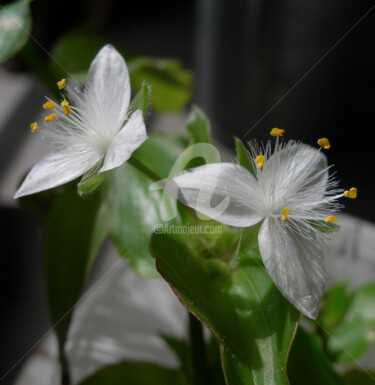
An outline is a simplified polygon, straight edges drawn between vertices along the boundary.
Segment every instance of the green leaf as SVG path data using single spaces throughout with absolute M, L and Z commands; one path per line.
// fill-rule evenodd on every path
M 87 275 L 107 233 L 103 219 L 106 215 L 105 206 L 100 206 L 100 195 L 93 195 L 90 199 L 84 200 L 77 195 L 76 188 L 76 180 L 61 187 L 21 198 L 21 204 L 31 209 L 38 217 L 42 225 L 43 230 L 45 283 L 50 316 L 58 338 L 60 355 L 63 366 L 66 364 L 63 350 L 73 311 L 83 289 Z
M 106 42 L 91 25 L 82 25 L 72 29 L 63 36 L 52 49 L 50 65 L 55 74 L 57 80 L 66 77 L 68 75 L 72 76 L 74 80 L 80 83 L 84 83 L 87 72 L 92 61 L 98 52 L 106 43 Z
M 142 144 L 143 145 L 133 153 L 133 157 L 161 178 L 167 178 L 170 173 L 172 168 L 181 154 L 185 149 L 187 145 L 187 141 L 183 138 L 160 132 L 150 134 L 147 141 Z
M 245 168 L 249 171 L 255 176 L 256 176 L 256 172 L 254 168 L 254 164 L 250 157 L 250 154 L 241 140 L 235 137 L 235 143 L 236 153 L 239 164 Z
M 162 226 L 164 222 L 161 216 L 161 191 L 155 191 L 151 189 L 153 181 L 139 171 L 130 164 L 126 163 L 124 165 L 110 172 L 103 184 L 103 197 L 108 210 L 107 223 L 109 233 L 120 255 L 128 261 L 136 273 L 141 276 L 159 276 L 155 269 L 155 262 L 150 256 L 148 248 L 149 239 L 156 226 Z M 150 135 L 149 139 L 137 151 L 137 157 L 145 166 L 150 168 L 156 175 L 167 176 L 182 148 L 183 144 L 178 139 L 165 135 Z
M 137 92 L 140 88 L 144 80 L 152 85 L 153 89 L 153 96 L 152 101 L 154 109 L 163 112 L 173 112 L 178 111 L 187 104 L 191 97 L 193 78 L 191 72 L 182 68 L 181 64 L 178 60 L 170 59 L 164 59 L 148 57 L 138 57 L 127 61 L 133 91 Z
M 350 370 L 344 374 L 345 384 L 348 385 L 373 385 L 375 382 L 375 372 L 370 370 L 366 371 L 362 370 L 352 369 Z
M 188 385 L 188 383 L 180 372 L 168 369 L 149 363 L 136 363 L 125 362 L 107 367 L 99 371 L 80 382 L 80 385 L 102 385 L 106 384 L 111 385 Z
M 344 385 L 343 379 L 338 375 L 332 367 L 328 359 L 324 354 L 318 338 L 299 327 L 291 350 L 288 365 L 288 375 L 291 385 Z
M 0 6 L 0 63 L 8 59 L 16 53 L 25 45 L 28 40 L 31 27 L 31 18 L 29 4 L 29 0 L 18 0 L 6 6 Z
M 335 286 L 325 293 L 321 304 L 321 308 L 319 314 L 318 320 L 326 329 L 331 330 L 341 321 L 344 316 L 347 309 L 349 303 L 350 297 L 347 291 L 348 283 L 342 283 Z
M 96 173 L 92 174 L 90 171 L 83 175 L 81 181 L 77 184 L 78 194 L 82 197 L 86 196 L 86 194 L 90 194 L 100 186 L 104 180 L 108 172 Z M 99 168 L 97 167 L 97 169 L 101 169 Z
M 272 282 L 261 262 L 259 254 L 255 251 L 228 263 L 228 271 L 224 274 L 213 274 L 207 266 L 207 261 L 194 248 L 188 237 L 184 238 L 179 235 L 163 234 L 153 234 L 150 245 L 151 254 L 156 258 L 158 271 L 171 286 L 181 302 L 207 326 L 218 339 L 221 347 L 223 369 L 228 383 L 232 385 L 288 384 L 285 369 L 288 351 L 297 323 L 298 313 L 282 296 Z
M 211 128 L 209 120 L 200 108 L 196 106 L 193 106 L 186 125 L 186 129 L 190 134 L 192 143 L 211 143 Z
M 351 294 L 349 303 L 345 314 L 338 326 L 328 335 L 327 342 L 328 351 L 332 359 L 337 362 L 344 363 L 353 361 L 362 355 L 375 341 L 375 283 L 370 283 L 361 287 Z
M 146 82 L 143 82 L 139 91 L 130 104 L 128 110 L 129 116 L 130 118 L 131 112 L 132 113 L 137 110 L 141 110 L 143 114 L 144 119 L 148 118 L 147 117 L 148 108 L 150 103 L 151 89 L 151 85 Z

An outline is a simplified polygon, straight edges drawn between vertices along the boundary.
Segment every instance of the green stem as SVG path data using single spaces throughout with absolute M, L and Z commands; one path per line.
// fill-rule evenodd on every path
M 193 315 L 189 312 L 189 325 L 190 339 L 192 359 L 193 369 L 193 380 L 194 385 L 207 385 L 207 380 L 208 380 L 206 360 L 205 344 L 203 336 L 203 327 L 200 321 Z
M 130 164 L 145 175 L 154 181 L 158 181 L 162 178 L 159 177 L 152 171 L 142 163 L 139 161 L 133 156 L 127 161 Z
M 60 345 L 59 354 L 61 369 L 61 384 L 64 385 L 71 385 L 71 380 L 70 376 L 69 365 L 64 351 L 63 346 Z

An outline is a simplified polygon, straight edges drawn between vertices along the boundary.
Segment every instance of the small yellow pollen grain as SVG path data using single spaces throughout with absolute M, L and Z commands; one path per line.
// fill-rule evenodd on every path
M 320 146 L 327 150 L 330 149 L 331 146 L 329 140 L 326 138 L 320 138 L 317 142 L 319 146 Z
M 255 162 L 257 163 L 257 168 L 261 169 L 262 168 L 264 163 L 265 157 L 264 155 L 259 155 L 255 158 Z
M 347 198 L 353 199 L 357 198 L 357 189 L 353 187 L 354 188 L 350 188 L 350 190 L 346 190 L 344 193 L 344 196 Z
M 58 82 L 57 83 L 58 88 L 61 89 L 65 88 L 66 84 L 66 80 L 64 79 L 63 79 Z
M 65 115 L 69 115 L 70 113 L 69 103 L 65 98 L 61 103 L 61 105 L 63 112 Z
M 56 114 L 52 114 L 54 113 L 51 114 L 45 117 L 44 121 L 45 119 L 45 122 L 49 123 L 47 122 L 49 122 L 56 118 Z
M 324 220 L 326 223 L 337 222 L 337 218 L 333 216 L 328 216 L 328 217 L 324 219 L 326 220 Z
M 35 122 L 33 123 L 31 123 L 30 126 L 31 132 L 33 133 L 37 131 L 39 127 L 37 123 Z
M 285 207 L 282 211 L 282 218 L 280 218 L 284 221 L 286 221 L 288 216 L 289 211 L 288 207 Z
M 274 137 L 279 136 L 281 136 L 282 137 L 285 131 L 282 129 L 276 128 L 272 128 L 271 133 L 270 131 L 270 135 Z
M 55 104 L 50 101 L 47 101 L 44 105 L 43 103 L 43 108 L 46 109 L 52 109 L 56 107 Z

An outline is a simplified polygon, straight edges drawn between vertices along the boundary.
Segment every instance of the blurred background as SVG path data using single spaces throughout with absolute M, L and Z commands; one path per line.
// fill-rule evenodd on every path
M 194 85 L 191 101 L 201 107 L 211 120 L 213 136 L 216 142 L 233 149 L 233 135 L 248 141 L 253 138 L 266 140 L 271 127 L 280 127 L 286 131 L 285 138 L 298 139 L 315 146 L 317 138 L 328 137 L 333 147 L 327 152 L 330 164 L 334 163 L 341 188 L 358 187 L 359 199 L 345 201 L 346 212 L 370 221 L 375 221 L 372 206 L 372 179 L 375 96 L 375 9 L 371 0 L 318 0 L 312 1 L 290 0 L 218 0 L 143 2 L 113 0 L 59 1 L 34 0 L 30 5 L 32 17 L 31 39 L 21 52 L 0 65 L 0 207 L 1 223 L 0 239 L 5 258 L 0 259 L 0 295 L 7 317 L 1 317 L 0 331 L 9 354 L 0 363 L 2 373 L 24 350 L 49 325 L 43 297 L 40 255 L 40 233 L 34 218 L 15 207 L 12 195 L 21 176 L 40 156 L 44 149 L 36 140 L 30 147 L 29 123 L 36 120 L 40 113 L 43 96 L 50 93 L 30 71 L 38 72 L 37 60 L 52 60 L 49 56 L 57 42 L 69 31 L 83 25 L 91 31 L 88 36 L 101 36 L 103 42 L 108 42 L 133 54 L 179 59 L 184 67 L 194 72 Z M 188 104 L 185 112 L 171 115 L 164 111 L 150 115 L 149 126 L 169 125 L 168 131 L 181 130 L 189 108 Z M 41 57 L 30 63 L 30 56 L 36 49 Z M 16 371 L 2 383 L 12 383 Z M 7 330 L 17 330 L 17 341 Z M 22 307 L 25 291 L 31 295 Z M 22 327 L 14 320 L 27 323 L 28 327 Z M 93 45 L 88 37 L 87 45 L 89 52 Z M 23 259 L 35 254 L 35 260 Z M 3 7 L 10 1 L 0 1 Z

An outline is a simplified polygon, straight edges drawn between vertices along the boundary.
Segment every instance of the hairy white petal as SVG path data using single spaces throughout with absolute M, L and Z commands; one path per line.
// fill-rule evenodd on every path
M 107 150 L 104 160 L 104 163 L 100 171 L 106 171 L 122 165 L 125 161 L 129 159 L 131 155 L 147 138 L 146 128 L 143 119 L 142 111 L 137 109 L 131 116 L 129 120 L 118 134 L 113 139 Z
M 240 227 L 252 226 L 261 220 L 258 209 L 262 203 L 259 199 L 259 195 L 257 191 L 257 184 L 255 179 L 244 167 L 231 163 L 216 163 L 202 166 L 185 171 L 173 178 L 166 186 L 166 191 L 178 199 L 186 205 L 193 208 L 211 218 L 225 224 Z
M 325 280 L 324 265 L 324 261 L 322 253 L 322 245 L 319 239 L 312 240 L 306 239 L 302 233 L 294 231 L 286 224 L 275 218 L 267 218 L 262 225 L 258 237 L 260 252 L 265 266 L 268 272 L 275 284 L 283 295 L 287 299 L 299 310 L 312 319 L 316 319 L 319 309 L 319 304 L 323 293 Z M 316 238 L 316 233 L 311 235 Z M 300 227 L 304 224 L 298 224 Z
M 71 181 L 84 173 L 97 164 L 101 158 L 99 154 L 84 152 L 86 153 L 78 153 L 74 152 L 70 153 L 62 152 L 55 152 L 47 155 L 40 160 L 30 171 L 22 184 L 15 194 L 14 198 L 18 198 L 22 196 L 35 193 L 58 186 Z
M 85 85 L 85 100 L 90 109 L 86 112 L 89 114 L 101 125 L 103 130 L 115 131 L 121 127 L 126 117 L 127 109 L 129 105 L 131 91 L 130 88 L 130 81 L 128 71 L 124 59 L 115 48 L 110 45 L 105 45 L 99 52 L 91 64 L 87 77 Z
M 294 196 L 302 196 L 304 192 L 308 192 L 308 198 L 312 201 L 323 197 L 326 190 L 328 178 L 328 172 L 326 156 L 322 152 L 303 144 L 291 142 L 283 148 L 277 151 L 265 162 L 261 173 L 258 178 L 264 192 L 276 201 L 285 201 L 292 200 Z

